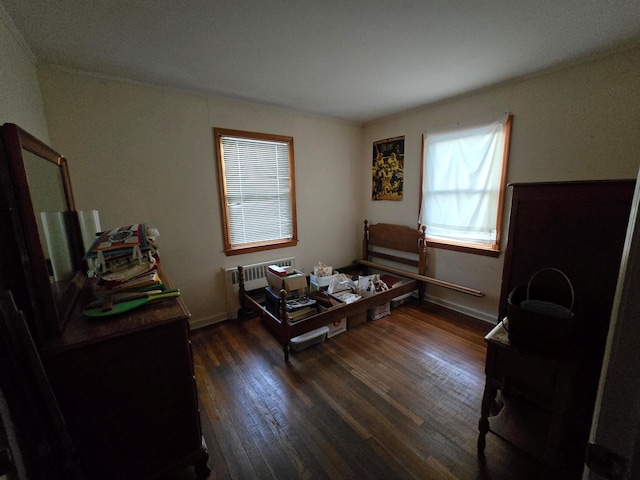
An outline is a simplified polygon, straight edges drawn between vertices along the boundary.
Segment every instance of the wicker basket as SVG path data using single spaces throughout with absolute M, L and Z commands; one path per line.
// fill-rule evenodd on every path
M 577 318 L 577 302 L 573 286 L 568 277 L 560 270 L 553 268 L 544 268 L 536 272 L 531 276 L 527 285 L 515 288 L 508 297 L 507 311 L 508 325 L 507 329 L 511 343 L 519 347 L 538 349 L 554 349 L 571 340 L 574 331 Z M 562 277 L 566 287 L 556 288 L 557 282 L 551 286 L 540 282 L 542 272 L 548 272 Z

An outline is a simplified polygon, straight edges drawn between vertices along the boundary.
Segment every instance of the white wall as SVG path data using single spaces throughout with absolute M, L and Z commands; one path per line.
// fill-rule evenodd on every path
M 428 129 L 508 111 L 514 114 L 508 182 L 618 178 L 635 178 L 638 168 L 640 114 L 636 107 L 640 92 L 640 49 L 636 48 L 565 69 L 461 97 L 369 124 L 364 127 L 220 97 L 198 95 L 42 67 L 39 72 L 52 146 L 69 158 L 74 189 L 79 209 L 99 208 L 105 228 L 142 220 L 159 228 L 162 257 L 192 311 L 195 325 L 226 318 L 222 268 L 294 255 L 299 267 L 309 271 L 318 260 L 341 266 L 360 256 L 362 220 L 417 225 L 421 136 Z M 229 257 L 223 254 L 212 132 L 214 126 L 294 136 L 300 245 L 293 248 Z M 432 286 L 428 288 L 429 299 L 488 321 L 496 321 L 503 259 L 430 248 L 429 274 L 437 278 L 479 289 L 487 294 L 480 299 Z M 404 199 L 400 202 L 372 201 L 370 189 L 372 142 L 405 134 L 405 174 Z M 502 222 L 506 238 L 508 209 Z
M 160 229 L 160 256 L 193 315 L 191 323 L 195 326 L 226 319 L 225 285 L 221 269 L 295 255 L 297 267 L 308 271 L 319 261 L 340 265 L 348 264 L 359 255 L 362 232 L 358 190 L 360 127 L 345 123 L 218 97 L 209 97 L 79 74 L 55 69 L 41 68 L 40 76 L 52 145 L 69 159 L 75 198 L 78 210 L 95 208 L 100 211 L 102 227 L 107 228 L 138 222 L 148 223 Z M 227 257 L 222 251 L 222 235 L 212 127 L 219 127 L 294 136 L 299 243 L 297 247 Z
M 636 178 L 640 158 L 640 108 L 640 49 L 636 48 L 566 69 L 486 90 L 366 125 L 363 138 L 361 162 L 363 172 L 371 170 L 372 142 L 405 134 L 405 170 L 404 199 L 400 202 L 372 201 L 369 183 L 363 183 L 361 197 L 364 203 L 363 216 L 374 222 L 400 223 L 411 226 L 417 225 L 422 133 L 430 129 L 476 119 L 496 116 L 507 110 L 514 115 L 508 175 L 508 182 L 525 182 L 629 178 Z M 428 295 L 432 300 L 480 318 L 495 322 L 497 318 L 503 260 L 503 255 L 496 258 L 429 248 L 429 274 L 437 278 L 475 288 L 485 292 L 486 296 L 478 299 L 437 287 L 428 286 Z M 506 244 L 509 210 L 507 205 L 504 220 L 503 251 Z
M 21 35 L 17 31 L 1 5 L 0 6 L 0 86 L 0 124 L 7 123 L 15 123 L 40 139 L 46 142 L 48 141 L 48 134 L 37 75 L 36 59 L 24 41 Z

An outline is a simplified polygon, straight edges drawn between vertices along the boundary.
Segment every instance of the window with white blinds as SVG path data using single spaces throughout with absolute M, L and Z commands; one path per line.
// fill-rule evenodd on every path
M 225 234 L 225 250 L 226 254 L 246 253 L 253 251 L 289 246 L 297 244 L 295 209 L 294 168 L 293 155 L 293 138 L 273 135 L 222 129 L 215 128 L 214 133 L 216 147 L 223 221 L 223 227 Z

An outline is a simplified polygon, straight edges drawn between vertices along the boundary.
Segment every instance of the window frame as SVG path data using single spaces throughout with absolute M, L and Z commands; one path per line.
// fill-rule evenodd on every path
M 222 223 L 224 250 L 225 255 L 235 255 L 294 246 L 298 244 L 296 205 L 294 155 L 294 141 L 293 137 L 280 135 L 261 133 L 214 127 L 213 131 L 218 177 L 218 188 Z M 287 143 L 288 147 L 289 173 L 289 192 L 291 209 L 292 237 L 281 239 L 260 241 L 236 245 L 231 244 L 231 232 L 229 208 L 227 198 L 227 181 L 225 170 L 222 143 L 222 137 L 234 137 L 246 139 L 281 142 Z
M 508 114 L 505 122 L 500 184 L 497 209 L 496 226 L 496 238 L 494 244 L 484 244 L 452 240 L 448 239 L 429 237 L 427 232 L 427 245 L 431 247 L 487 256 L 498 257 L 500 253 L 500 247 L 502 239 L 502 227 L 504 215 L 504 207 L 507 183 L 507 174 L 513 116 L 512 114 Z M 426 164 L 425 153 L 425 134 L 422 134 L 422 141 L 420 181 L 419 200 L 419 212 L 422 208 L 424 192 L 423 191 L 423 183 Z M 482 122 L 468 125 L 469 129 L 485 124 Z

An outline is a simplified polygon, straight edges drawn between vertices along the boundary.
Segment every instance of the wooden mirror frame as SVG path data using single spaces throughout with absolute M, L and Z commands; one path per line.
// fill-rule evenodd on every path
M 23 282 L 17 281 L 15 288 L 26 288 L 31 305 L 20 305 L 27 315 L 31 313 L 33 317 L 29 323 L 32 330 L 32 335 L 40 339 L 61 333 L 64 329 L 70 313 L 79 293 L 87 278 L 82 259 L 84 255 L 81 233 L 73 196 L 67 162 L 63 156 L 35 137 L 14 124 L 3 124 L 1 131 L 2 147 L 0 154 L 4 156 L 9 182 L 3 182 L 3 188 L 8 192 L 5 196 L 21 261 Z M 58 166 L 61 177 L 66 209 L 65 215 L 70 256 L 74 271 L 71 280 L 64 283 L 57 295 L 54 294 L 38 228 L 25 165 L 24 151 L 28 151 L 45 161 Z

